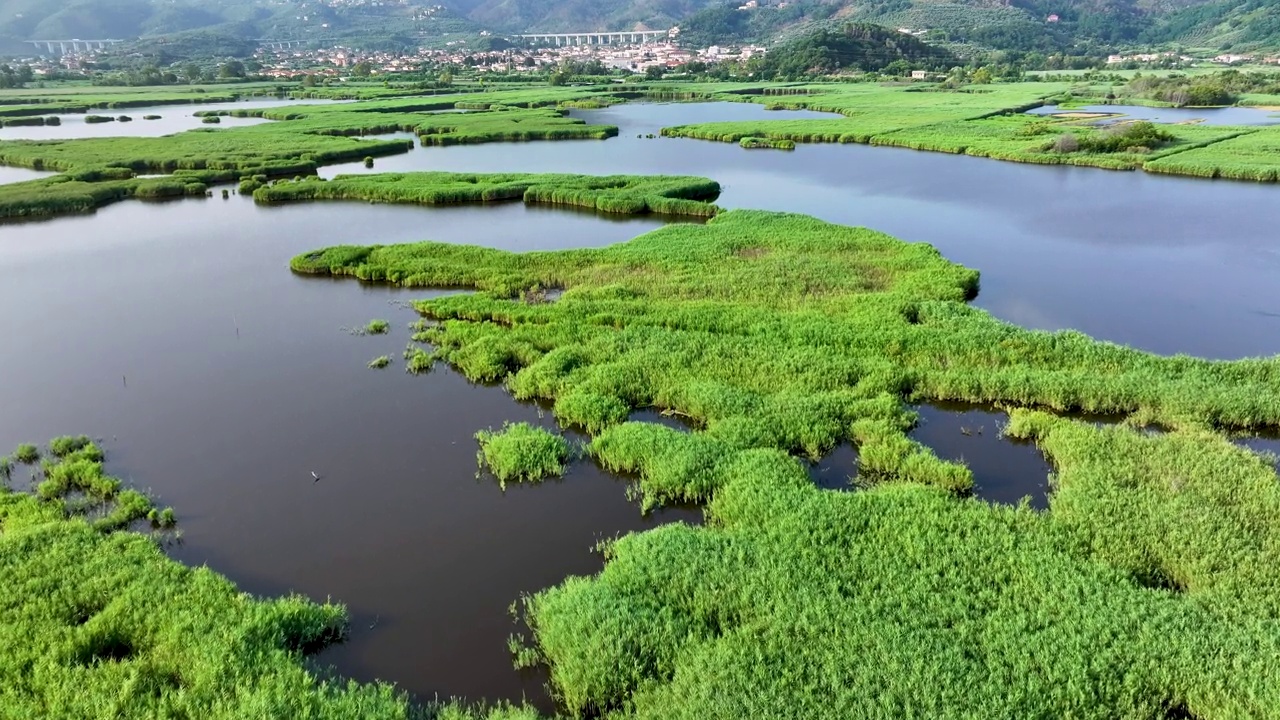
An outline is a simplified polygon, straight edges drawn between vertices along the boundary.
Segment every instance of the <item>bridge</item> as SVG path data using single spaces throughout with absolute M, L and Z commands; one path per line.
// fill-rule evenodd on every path
M 75 39 L 68 40 L 28 40 L 24 42 L 34 45 L 38 50 L 42 47 L 50 54 L 55 54 L 64 55 L 68 53 L 68 48 L 75 52 L 104 49 L 109 46 L 126 42 L 119 39 L 93 39 L 89 40 Z
M 255 40 L 259 47 L 275 50 L 282 50 L 302 46 L 309 43 L 322 43 L 328 39 L 321 38 L 308 39 L 310 40 L 296 39 L 259 39 Z
M 670 38 L 673 34 L 671 30 L 661 31 L 633 31 L 570 33 L 538 33 L 518 35 L 513 37 L 535 45 L 542 44 L 561 46 L 615 44 L 613 45 L 636 44 Z

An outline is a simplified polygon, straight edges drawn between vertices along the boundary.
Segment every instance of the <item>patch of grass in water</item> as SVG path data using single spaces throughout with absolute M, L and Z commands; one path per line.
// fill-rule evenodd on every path
M 379 335 L 388 333 L 390 329 L 390 324 L 387 320 L 375 319 L 368 322 L 363 329 L 366 334 L 375 335 Z
M 40 460 L 40 452 L 36 445 L 28 443 L 24 443 L 19 445 L 14 451 L 13 456 L 16 461 L 23 464 L 33 464 Z
M 475 434 L 480 447 L 477 457 L 479 465 L 490 472 L 503 484 L 510 481 L 519 482 L 536 482 L 549 477 L 557 477 L 563 474 L 570 456 L 570 447 L 567 440 L 542 428 L 526 423 L 508 423 L 499 431 L 485 430 Z
M 390 356 L 384 355 L 374 359 L 367 364 L 370 369 L 383 369 L 389 366 L 392 362 Z
M 311 674 L 301 657 L 346 636 L 346 609 L 332 602 L 318 604 L 297 595 L 273 600 L 253 598 L 207 567 L 189 568 L 169 559 L 153 537 L 128 530 L 134 519 L 148 518 L 155 528 L 171 528 L 177 520 L 172 510 L 155 508 L 142 494 L 109 484 L 116 496 L 116 510 L 96 516 L 68 511 L 74 506 L 90 507 L 93 493 L 103 491 L 101 465 L 75 437 L 58 441 L 63 457 L 51 450 L 43 469 L 48 478 L 71 479 L 89 489 L 46 497 L 0 490 L 0 580 L 5 588 L 5 602 L 0 603 L 0 683 L 5 688 L 4 711 L 14 717 L 143 718 L 180 717 L 232 720 L 265 716 L 333 720 L 407 720 L 430 717 L 464 720 L 506 720 L 538 717 L 531 708 L 500 705 L 489 708 L 448 703 L 413 706 L 405 694 L 389 685 L 329 681 Z

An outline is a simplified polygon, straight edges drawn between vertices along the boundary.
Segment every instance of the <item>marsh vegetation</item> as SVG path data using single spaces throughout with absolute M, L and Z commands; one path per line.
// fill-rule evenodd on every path
M 542 428 L 526 423 L 511 423 L 498 430 L 485 430 L 477 433 L 476 438 L 480 447 L 477 457 L 481 468 L 487 470 L 502 483 L 513 481 L 524 482 L 534 482 L 563 474 L 570 455 L 570 448 L 567 440 Z
M 1203 719 L 1237 717 L 1279 707 L 1257 646 L 1280 648 L 1280 634 L 1265 628 L 1275 614 L 1268 535 L 1280 493 L 1271 464 L 1229 442 L 1219 430 L 1279 425 L 1275 359 L 1223 362 L 1154 356 L 1073 334 L 1024 331 L 966 306 L 978 287 L 977 272 L 949 263 L 930 247 L 794 215 L 732 210 L 701 226 L 671 226 L 605 250 L 515 254 L 443 244 L 331 249 L 294 259 L 311 270 L 376 277 L 413 277 L 419 285 L 473 286 L 482 292 L 421 302 L 418 311 L 437 322 L 421 332 L 440 357 L 477 381 L 502 381 L 517 398 L 552 400 L 558 421 L 593 433 L 588 453 L 607 470 L 637 476 L 646 507 L 692 501 L 709 502 L 709 527 L 670 526 L 612 543 L 602 575 L 570 580 L 525 602 L 535 646 L 520 649 L 547 662 L 558 696 L 572 713 L 616 712 L 619 717 L 747 717 L 788 706 L 812 717 L 869 716 L 888 706 L 919 716 L 1155 716 L 1174 706 Z M 1175 429 L 1154 436 L 1124 426 L 1100 427 L 1041 411 L 1014 410 L 1006 434 L 1038 443 L 1057 469 L 1048 512 L 969 499 L 974 477 L 965 465 L 940 459 L 907 434 L 917 420 L 904 400 L 999 401 L 1016 407 L 1128 415 Z M 800 457 L 816 459 L 843 442 L 857 447 L 860 492 L 827 493 L 814 486 Z M 488 452 L 507 433 L 481 434 L 482 461 L 512 478 L 552 456 L 553 434 L 522 427 L 508 432 L 539 452 Z M 655 406 L 684 414 L 704 430 L 690 432 L 628 419 L 632 409 Z M 523 288 L 565 287 L 557 303 L 533 306 L 519 300 Z M 1073 691 L 1100 656 L 1114 669 Z M 1036 623 L 1046 596 L 1059 611 L 1052 624 Z M 1185 638 L 1170 660 L 1170 638 Z M 823 684 L 833 670 L 848 682 Z
M 92 143 L 0 143 L 0 155 L 65 171 L 62 177 L 0 196 L 8 207 L 91 208 L 113 199 L 203 193 L 212 182 L 236 182 L 261 203 L 331 200 L 420 204 L 514 201 L 579 206 L 612 213 L 675 212 L 713 217 L 706 225 L 672 226 L 603 249 L 515 253 L 456 244 L 346 245 L 305 252 L 290 263 L 296 272 L 478 292 L 416 303 L 425 318 L 404 356 L 410 373 L 444 360 L 474 382 L 501 383 L 517 398 L 550 403 L 559 424 L 588 432 L 590 461 L 636 481 L 645 510 L 689 502 L 707 505 L 708 526 L 673 525 L 603 543 L 607 564 L 599 576 L 571 578 L 520 603 L 534 636 L 518 658 L 548 667 L 556 696 L 569 714 L 616 717 L 764 717 L 785 710 L 804 717 L 1269 717 L 1280 710 L 1269 663 L 1280 651 L 1276 534 L 1280 488 L 1271 462 L 1230 443 L 1224 433 L 1280 426 L 1280 366 L 1274 358 L 1225 362 L 1153 355 L 1070 332 L 1027 331 L 971 306 L 980 278 L 931 247 L 803 216 L 713 207 L 719 184 L 704 178 L 519 174 L 413 173 L 272 182 L 341 159 L 359 163 L 380 140 L 343 137 L 410 127 L 447 144 L 518 137 L 520 124 L 547 121 L 548 138 L 576 125 L 528 93 L 466 119 L 424 116 L 442 100 L 379 101 L 377 111 L 281 109 L 272 127 L 201 131 L 181 140 L 138 141 L 127 157 Z M 244 717 L 274 707 L 313 717 L 410 717 L 422 713 L 391 687 L 318 680 L 299 662 L 303 654 L 344 635 L 347 618 L 337 605 L 249 599 L 208 569 L 183 569 L 127 527 L 171 528 L 179 517 L 103 471 L 103 451 L 87 437 L 70 436 L 13 453 L 38 475 L 33 493 L 0 493 L 0 575 L 15 594 L 2 624 L 0 677 L 19 713 L 67 715 Z M 707 134 L 783 147 L 801 137 L 893 144 L 1023 161 L 1151 169 L 1239 163 L 1240 174 L 1275 180 L 1266 130 L 1129 124 L 1108 128 L 1005 114 L 1029 90 L 998 86 L 989 92 L 931 94 L 878 88 L 798 88 L 769 102 L 841 109 L 829 126 L 710 128 Z M 1054 464 L 1053 492 L 1046 511 L 974 498 L 975 470 L 922 442 L 913 404 L 941 399 L 1011 407 L 1007 436 L 1037 445 Z M 560 476 L 577 451 L 562 435 L 528 422 L 477 433 L 479 463 L 503 484 Z M 806 467 L 837 447 L 856 455 L 856 491 L 835 494 L 815 487 Z M 442 718 L 534 718 L 531 708 L 468 709 L 430 708 Z M 1098 427 L 1065 416 L 1078 411 L 1130 417 L 1127 426 Z M 641 409 L 683 419 L 680 428 L 635 418 Z M 549 90 L 547 103 L 596 102 Z M 1147 422 L 1170 430 L 1152 435 L 1134 429 Z M 167 168 L 171 179 L 132 177 Z
M 631 215 L 653 213 L 707 217 L 715 214 L 717 208 L 708 202 L 719 195 L 719 184 L 706 178 L 653 176 L 600 176 L 541 174 L 481 174 L 426 172 L 414 173 L 339 176 L 329 181 L 313 178 L 261 187 L 253 192 L 254 200 L 263 204 L 317 200 L 360 200 L 375 202 L 432 205 L 495 202 L 521 200 L 525 203 L 581 207 L 607 213 Z M 306 271 L 306 265 L 296 265 L 295 270 Z

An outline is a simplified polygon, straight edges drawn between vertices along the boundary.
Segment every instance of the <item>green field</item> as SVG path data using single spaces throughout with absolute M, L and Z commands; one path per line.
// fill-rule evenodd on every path
M 890 87 L 866 83 L 835 86 L 791 85 L 773 87 L 762 93 L 715 93 L 712 86 L 682 86 L 706 99 L 729 99 L 762 103 L 774 109 L 806 109 L 841 113 L 844 118 L 703 123 L 663 128 L 662 135 L 738 143 L 754 138 L 801 143 L 862 143 L 969 155 L 1016 162 L 1076 165 L 1122 170 L 1143 169 L 1162 173 L 1270 182 L 1280 173 L 1280 157 L 1268 149 L 1280 143 L 1280 128 L 1177 125 L 1160 125 L 1161 129 L 1176 136 L 1176 140 L 1155 148 L 1139 148 L 1139 152 L 1079 153 L 1045 153 L 1042 140 L 1070 132 L 1085 138 L 1099 133 L 1085 121 L 1023 116 L 1023 111 L 1053 99 L 1068 87 L 1061 83 L 996 84 L 962 92 L 932 91 L 926 87 Z M 1085 86 L 1076 88 L 1083 98 L 1100 97 L 1106 90 Z M 1268 96 L 1245 96 L 1247 103 L 1260 105 Z M 1133 104 L 1156 104 L 1136 98 Z
M 739 143 L 746 148 L 791 148 L 794 143 L 832 142 L 863 143 L 955 153 L 1022 162 L 1077 165 L 1274 182 L 1280 165 L 1271 149 L 1280 128 L 1160 126 L 1174 138 L 1155 147 L 1138 146 L 1107 151 L 1048 152 L 1047 146 L 1055 137 L 1070 133 L 1085 143 L 1105 132 L 1078 120 L 1024 117 L 1021 112 L 1069 89 L 1066 84 L 1028 82 L 969 86 L 953 91 L 928 85 L 830 84 L 657 84 L 590 87 L 532 87 L 372 100 L 357 103 L 226 110 L 210 114 L 265 118 L 276 122 L 230 129 L 212 127 L 159 138 L 99 138 L 68 140 L 0 142 L 0 164 L 67 172 L 61 177 L 0 187 L 0 218 L 84 212 L 125 197 L 205 193 L 201 185 L 259 177 L 243 186 L 250 193 L 270 178 L 312 175 L 322 165 L 408 151 L 410 141 L 359 139 L 355 136 L 411 131 L 424 146 L 543 140 L 605 139 L 618 134 L 613 126 L 591 125 L 565 114 L 568 107 L 601 107 L 631 99 L 725 100 L 761 103 L 772 109 L 810 109 L 840 114 L 829 119 L 722 122 L 663 128 L 663 135 Z M 186 91 L 89 95 L 78 101 L 189 102 L 205 88 Z M 3 96 L 20 103 L 35 99 L 77 103 L 74 94 L 61 92 L 40 96 L 25 93 Z M 163 185 L 129 181 L 129 175 L 184 172 Z M 13 105 L 18 123 L 36 120 L 22 115 L 42 105 Z
M 396 132 L 415 132 L 426 146 L 508 141 L 603 139 L 617 134 L 615 126 L 588 125 L 554 107 L 527 108 L 585 96 L 583 90 L 545 91 L 540 102 L 528 90 L 500 96 L 514 104 L 484 103 L 495 109 L 462 113 L 434 113 L 464 103 L 476 106 L 489 95 L 464 95 L 441 100 L 424 98 L 351 104 L 253 108 L 215 113 L 269 118 L 278 122 L 231 129 L 205 128 L 157 138 L 120 137 L 0 142 L 0 164 L 64 172 L 58 177 L 0 186 L 0 217 L 30 217 L 85 212 L 126 197 L 205 194 L 207 184 L 255 178 L 248 191 L 274 177 L 310 176 L 323 165 L 406 152 L 415 146 L 410 139 L 365 139 L 358 136 Z M 165 181 L 131 179 L 134 174 L 175 174 Z
M 1148 171 L 1211 178 L 1222 178 L 1266 182 L 1276 182 L 1280 177 L 1280 130 L 1267 128 L 1258 132 L 1246 134 L 1151 162 L 1144 166 Z
M 1176 138 L 1153 148 L 1142 147 L 1136 151 L 1100 152 L 1079 151 L 1066 153 L 1054 152 L 1050 147 L 1057 138 L 1068 134 L 1083 141 L 1105 135 L 1107 131 L 1078 121 L 1060 120 L 1017 114 L 923 126 L 882 134 L 871 139 L 871 144 L 968 155 L 1016 162 L 1089 166 L 1111 169 L 1137 169 L 1145 167 L 1154 159 L 1182 152 L 1252 132 L 1252 128 L 1186 125 L 1159 126 Z

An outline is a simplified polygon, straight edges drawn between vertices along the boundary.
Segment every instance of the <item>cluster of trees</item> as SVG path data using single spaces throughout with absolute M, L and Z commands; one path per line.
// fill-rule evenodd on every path
M 91 80 L 95 86 L 150 86 L 207 83 L 217 81 L 236 81 L 253 79 L 253 74 L 261 69 L 261 65 L 254 60 L 244 61 L 232 59 L 219 64 L 203 64 L 192 61 L 163 67 L 151 62 L 138 66 L 126 64 L 120 67 L 104 62 L 91 66 L 92 73 Z
M 1185 76 L 1178 74 L 1165 77 L 1137 75 L 1122 89 L 1121 96 L 1166 102 L 1178 107 L 1189 106 L 1214 106 L 1235 104 L 1241 93 L 1252 92 L 1271 94 L 1280 94 L 1280 73 L 1244 73 L 1237 70 L 1226 70 L 1210 75 Z
M 817 0 L 796 0 L 781 6 L 766 6 L 747 11 L 737 10 L 742 2 L 733 2 L 713 4 L 685 19 L 680 24 L 680 42 L 691 47 L 703 47 L 720 44 L 764 42 L 775 37 L 787 27 L 803 22 L 814 22 L 830 19 L 839 9 L 839 4 Z
M 32 69 L 29 65 L 20 65 L 16 67 L 6 64 L 0 65 L 0 88 L 21 88 L 34 80 L 34 73 Z
M 862 23 L 848 23 L 836 28 L 822 28 L 784 44 L 765 55 L 754 68 L 758 77 L 766 79 L 783 79 L 838 74 L 850 71 L 879 71 L 895 63 L 912 68 L 949 68 L 959 63 L 956 57 L 946 50 L 925 43 L 914 37 L 881 26 Z
M 1175 136 L 1146 120 L 1132 123 L 1116 124 L 1101 131 L 1081 136 L 1074 134 L 1065 134 L 1057 138 L 1047 149 L 1060 153 L 1086 152 L 1093 153 L 1146 152 L 1173 141 Z

